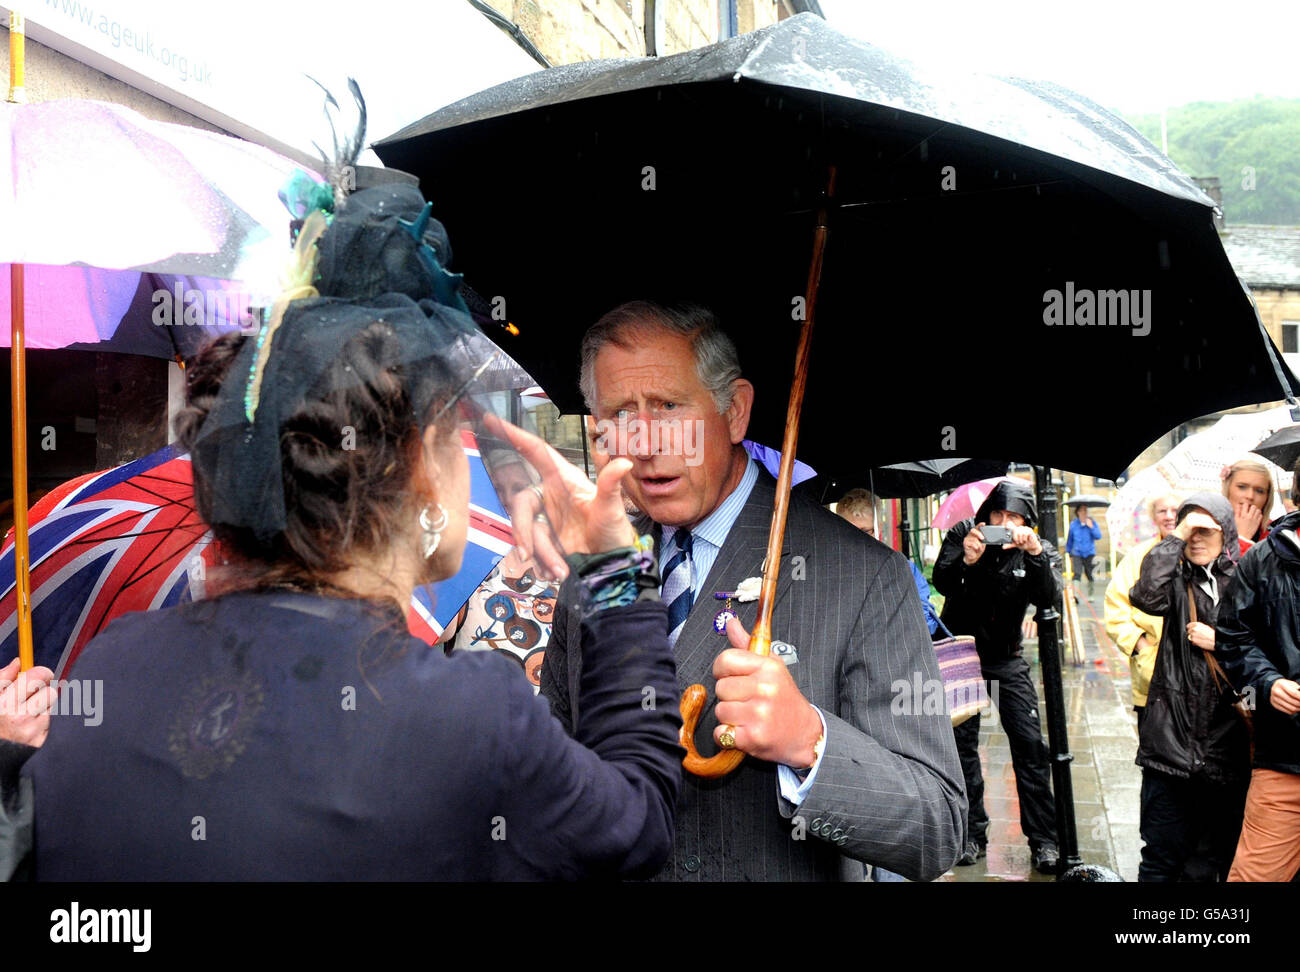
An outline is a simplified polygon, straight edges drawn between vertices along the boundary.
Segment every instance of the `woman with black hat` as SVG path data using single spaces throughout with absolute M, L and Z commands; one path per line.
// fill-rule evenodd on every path
M 85 649 L 77 676 L 104 682 L 103 724 L 61 718 L 24 769 L 34 788 L 36 878 L 58 880 L 227 880 L 520 879 L 650 875 L 670 851 L 680 779 L 676 678 L 652 552 L 629 526 L 617 485 L 629 463 L 614 459 L 593 485 L 541 441 L 482 411 L 524 381 L 466 315 L 447 262 L 446 240 L 414 188 L 384 187 L 357 192 L 332 219 L 313 211 L 301 224 L 288 288 L 255 336 L 227 335 L 188 368 L 189 404 L 177 421 L 179 436 L 192 453 L 196 503 L 225 557 L 223 569 L 209 573 L 209 600 L 120 618 Z M 489 655 L 447 655 L 409 635 L 405 621 L 413 587 L 454 574 L 466 544 L 470 474 L 461 436 L 471 428 L 499 449 L 513 447 L 537 470 L 536 486 L 516 494 L 515 543 L 553 576 L 576 573 L 577 611 L 594 647 L 583 657 L 582 721 L 571 739 L 508 663 Z

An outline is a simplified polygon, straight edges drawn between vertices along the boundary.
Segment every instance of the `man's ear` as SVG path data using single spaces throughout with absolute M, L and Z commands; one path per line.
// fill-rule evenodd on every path
M 728 422 L 730 442 L 734 445 L 739 444 L 745 437 L 750 419 L 754 397 L 754 387 L 748 380 L 741 378 L 733 381 L 732 387 L 733 391 L 732 402 L 725 414 Z

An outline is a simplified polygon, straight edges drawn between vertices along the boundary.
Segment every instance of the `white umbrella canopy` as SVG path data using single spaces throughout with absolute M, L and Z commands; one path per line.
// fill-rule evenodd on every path
M 9 286 L 0 289 L 0 323 L 11 351 L 15 548 L 14 567 L 18 598 L 18 647 L 24 670 L 32 665 L 31 606 L 28 577 L 26 408 L 25 347 L 54 348 L 112 340 L 149 273 L 207 277 L 216 287 L 202 291 L 179 284 L 175 294 L 178 305 L 155 317 L 167 302 L 150 300 L 145 308 L 152 325 L 191 325 L 219 315 L 211 298 L 228 292 L 226 325 L 257 295 L 272 296 L 288 244 L 286 214 L 276 193 L 298 164 L 250 142 L 184 126 L 155 122 L 119 105 L 71 99 L 34 104 L 0 103 L 0 170 L 9 180 L 0 187 L 0 274 Z M 22 85 L 22 31 L 11 31 L 10 90 Z M 151 299 L 172 296 L 155 286 Z
M 0 170 L 9 174 L 8 184 L 0 188 L 0 225 L 7 229 L 0 241 L 0 263 L 91 266 L 106 269 L 198 274 L 221 279 L 244 279 L 268 257 L 271 275 L 279 270 L 287 244 L 287 215 L 276 192 L 299 164 L 253 143 L 192 127 L 154 121 L 120 105 L 71 99 L 27 105 L 0 104 Z
M 1134 475 L 1118 492 L 1106 515 L 1109 535 L 1119 557 L 1157 533 L 1147 509 L 1148 501 L 1158 495 L 1170 493 L 1185 495 L 1199 490 L 1222 491 L 1220 472 L 1223 467 L 1243 457 L 1268 434 L 1293 422 L 1289 407 L 1281 407 L 1257 413 L 1224 415 L 1213 427 L 1187 437 L 1157 462 Z M 1265 510 L 1265 521 L 1270 520 L 1283 512 L 1280 496 L 1289 485 L 1285 472 L 1261 457 L 1256 457 L 1268 467 L 1275 486 L 1273 510 Z

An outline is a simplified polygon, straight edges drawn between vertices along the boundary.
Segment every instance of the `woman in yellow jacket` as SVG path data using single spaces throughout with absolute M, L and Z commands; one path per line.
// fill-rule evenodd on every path
M 1104 605 L 1104 621 L 1107 634 L 1130 659 L 1132 697 L 1140 731 L 1147 699 L 1147 693 L 1162 632 L 1162 619 L 1142 612 L 1130 603 L 1129 593 L 1139 576 L 1142 563 L 1148 552 L 1174 529 L 1176 514 L 1181 499 L 1174 493 L 1153 497 L 1148 504 L 1148 510 L 1158 530 L 1157 534 L 1128 553 L 1115 569 L 1105 594 Z

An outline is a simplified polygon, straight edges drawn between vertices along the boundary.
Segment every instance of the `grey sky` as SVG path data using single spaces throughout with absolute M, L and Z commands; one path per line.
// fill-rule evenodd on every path
M 916 62 L 936 60 L 967 70 L 1056 81 L 1123 113 L 1146 113 L 1199 100 L 1228 100 L 1261 94 L 1300 98 L 1300 0 L 1248 0 L 1242 3 L 1151 0 L 1091 0 L 1079 3 L 1056 0 L 902 0 L 819 0 L 828 21 L 837 28 Z

